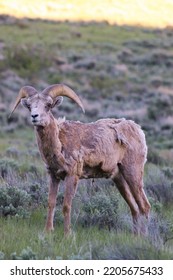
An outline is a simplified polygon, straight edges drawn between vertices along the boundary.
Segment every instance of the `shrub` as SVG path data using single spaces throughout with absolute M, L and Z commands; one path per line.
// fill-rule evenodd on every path
M 29 213 L 29 206 L 31 197 L 30 196 L 27 192 L 16 187 L 4 186 L 6 187 L 0 187 L 0 216 L 13 216 L 24 217 L 28 217 Z
M 20 46 L 13 46 L 13 49 L 9 48 L 7 50 L 7 62 L 10 68 L 11 68 L 18 71 L 20 75 L 24 77 L 28 76 L 31 77 L 36 73 L 49 66 L 50 64 L 49 60 L 44 50 L 40 50 L 40 48 L 36 46 L 32 45 L 28 46 L 24 45 Z
M 47 188 L 45 189 L 43 185 L 42 186 L 39 182 L 35 182 L 30 184 L 27 186 L 27 188 L 32 200 L 32 203 L 36 203 L 34 204 L 39 205 L 41 204 L 43 206 L 47 205 Z
M 16 260 L 36 260 L 37 258 L 37 256 L 35 252 L 34 253 L 30 247 L 26 247 L 28 248 L 22 250 L 21 254 L 19 256 L 15 253 L 17 252 L 15 252 L 11 254 L 11 259 Z
M 147 161 L 156 165 L 161 165 L 165 164 L 165 160 L 159 155 L 158 150 L 154 149 L 150 147 L 149 148 L 148 150 Z
M 170 180 L 166 177 L 164 173 L 156 166 L 151 164 L 150 163 L 147 167 L 147 173 L 145 177 L 145 184 L 147 191 L 148 195 L 151 196 L 155 201 L 165 204 L 163 205 L 168 205 L 168 204 L 172 205 L 173 197 L 173 187 Z
M 172 115 L 173 111 L 172 108 L 173 100 L 172 96 L 162 95 L 157 93 L 157 97 L 152 100 L 151 101 L 149 106 L 148 107 L 148 118 L 152 120 L 156 120 L 160 118 L 160 117 L 164 117 L 170 115 Z M 162 114 L 159 113 L 162 112 Z
M 165 251 L 155 247 L 150 244 L 141 244 L 140 242 L 136 242 L 136 244 L 135 245 L 132 241 L 132 244 L 119 244 L 115 247 L 116 246 L 111 246 L 111 248 L 107 248 L 104 254 L 103 259 L 116 260 L 151 260 L 156 259 L 154 260 L 170 259 L 173 257 L 171 253 Z
M 92 197 L 91 197 L 86 201 L 82 207 L 83 212 L 81 221 L 83 225 L 87 226 L 94 225 L 98 225 L 100 229 L 101 228 L 106 227 L 110 230 L 112 228 L 116 228 L 117 226 L 118 214 L 117 216 L 118 205 L 118 201 L 116 196 L 115 195 L 111 195 L 109 196 L 102 192 L 103 193 L 96 193 L 96 195 Z
M 165 175 L 166 176 L 170 179 L 173 179 L 173 168 L 171 167 L 163 167 L 162 170 Z
M 151 206 L 152 210 L 156 212 L 157 213 L 161 213 L 163 209 L 163 207 L 162 203 L 161 203 L 154 198 L 152 197 L 149 198 L 149 199 Z
M 4 260 L 5 254 L 4 253 L 0 251 L 0 260 Z
M 155 247 L 163 246 L 168 240 L 173 239 L 173 230 L 172 221 L 167 218 L 167 217 L 163 215 L 163 211 L 158 213 L 154 213 L 154 211 L 151 215 L 149 226 L 149 239 Z
M 19 171 L 19 166 L 17 162 L 13 159 L 9 158 L 2 158 L 0 161 L 0 176 L 2 176 L 2 178 L 5 178 L 12 169 L 17 171 L 18 169 Z

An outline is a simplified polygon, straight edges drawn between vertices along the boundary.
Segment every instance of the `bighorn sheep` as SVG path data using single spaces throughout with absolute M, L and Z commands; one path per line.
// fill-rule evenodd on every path
M 81 101 L 74 91 L 65 85 L 61 84 L 56 84 L 48 87 L 40 93 L 34 88 L 30 86 L 25 86 L 21 88 L 13 108 L 12 113 L 20 102 L 29 109 L 31 116 L 31 121 L 35 128 L 36 136 L 41 156 L 46 165 L 50 178 L 50 182 L 48 202 L 48 211 L 46 225 L 46 230 L 49 231 L 53 230 L 53 222 L 57 193 L 60 180 L 64 180 L 65 186 L 65 192 L 63 205 L 64 223 L 64 232 L 66 236 L 70 233 L 71 217 L 71 210 L 72 200 L 76 191 L 79 178 L 112 178 L 121 194 L 129 206 L 131 211 L 134 227 L 134 232 L 140 234 L 145 233 L 146 226 L 144 222 L 149 217 L 150 205 L 143 190 L 143 179 L 144 165 L 146 161 L 147 149 L 145 140 L 145 136 L 139 125 L 130 120 L 122 119 L 101 119 L 95 122 L 89 123 L 82 123 L 78 121 L 68 121 L 56 119 L 53 116 L 51 110 L 56 104 L 61 104 L 64 96 L 70 97 L 74 101 L 85 111 Z

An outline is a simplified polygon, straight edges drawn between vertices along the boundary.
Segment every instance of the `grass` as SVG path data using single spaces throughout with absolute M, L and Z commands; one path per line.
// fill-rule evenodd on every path
M 170 247 L 164 246 L 154 246 L 150 241 L 143 238 L 134 236 L 128 232 L 114 232 L 113 230 L 108 234 L 107 230 L 100 230 L 96 227 L 84 228 L 77 226 L 73 229 L 71 236 L 66 239 L 63 236 L 63 229 L 62 225 L 56 226 L 53 234 L 47 234 L 43 231 L 44 225 L 43 217 L 46 209 L 41 209 L 32 213 L 32 214 L 29 220 L 23 220 L 14 218 L 10 218 L 5 220 L 0 219 L 1 232 L 0 233 L 0 251 L 5 252 L 5 259 L 10 259 L 14 256 L 21 257 L 23 251 L 29 248 L 31 252 L 35 254 L 37 259 L 169 259 L 173 257 L 173 255 L 170 251 Z M 10 235 L 12 231 L 14 235 Z
M 36 170 L 39 174 L 43 174 L 44 172 L 44 164 L 42 164 L 38 151 L 37 145 L 34 134 L 33 129 L 29 129 L 23 130 L 20 129 L 11 134 L 11 132 L 7 134 L 3 133 L 1 138 L 0 139 L 0 157 L 1 155 L 0 162 L 1 166 L 5 164 L 6 161 L 7 165 L 11 163 L 17 167 L 17 169 L 20 169 L 20 174 L 21 176 L 28 172 Z
M 166 187 L 166 193 L 159 187 L 157 191 L 159 199 L 156 198 L 152 191 L 157 181 L 162 177 L 163 184 L 167 184 L 167 180 L 159 168 L 149 164 L 146 169 L 145 176 L 145 184 L 152 209 L 149 226 L 149 235 L 147 238 L 135 236 L 131 233 L 132 222 L 130 218 L 130 211 L 126 204 L 114 186 L 110 187 L 110 182 L 105 183 L 100 180 L 91 188 L 91 182 L 81 182 L 75 198 L 73 202 L 72 221 L 72 233 L 68 239 L 64 239 L 63 232 L 62 201 L 63 193 L 61 189 L 57 202 L 57 206 L 55 218 L 55 229 L 53 234 L 46 234 L 44 231 L 47 203 L 44 201 L 47 196 L 43 183 L 39 185 L 39 180 L 38 175 L 34 175 L 27 173 L 27 177 L 21 177 L 14 178 L 15 171 L 7 176 L 3 184 L 9 182 L 12 188 L 18 182 L 17 190 L 26 190 L 32 197 L 29 207 L 24 209 L 30 212 L 29 216 L 24 218 L 20 215 L 12 216 L 0 217 L 0 250 L 4 255 L 4 259 L 103 259 L 173 259 L 173 231 L 172 204 L 162 203 L 162 199 L 167 199 L 168 191 Z M 103 210 L 103 204 L 99 205 L 101 196 L 105 199 L 113 198 L 113 194 L 116 199 L 116 210 L 113 214 L 116 224 L 108 230 L 108 227 L 103 224 L 100 228 L 101 221 L 107 213 L 109 206 L 105 204 L 105 214 Z M 90 212 L 90 216 L 87 224 L 83 223 L 84 213 L 88 213 L 88 206 L 92 211 L 96 211 L 97 216 L 101 215 L 100 220 L 90 223 L 92 216 Z M 91 205 L 90 207 L 86 199 L 89 199 Z M 37 201 L 37 195 L 41 200 Z M 30 189 L 27 187 L 32 183 Z M 44 206 L 40 207 L 40 202 Z M 99 202 L 97 206 L 97 198 Z
M 111 46 L 116 46 L 116 49 L 119 49 L 122 45 L 124 43 L 128 41 L 134 40 L 134 34 L 137 41 L 143 40 L 154 39 L 152 32 L 148 33 L 145 32 L 145 29 L 134 28 L 132 34 L 131 29 L 126 27 L 112 26 L 104 23 L 100 24 L 97 23 L 93 24 L 83 24 L 77 23 L 69 24 L 61 22 L 57 23 L 48 23 L 40 21 L 33 21 L 35 22 L 30 22 L 26 25 L 26 29 L 16 25 L 7 25 L 1 24 L 0 28 L 1 40 L 9 46 L 17 46 L 24 49 L 29 47 L 37 49 L 44 48 L 45 50 L 49 49 L 54 51 L 55 47 L 58 47 L 60 53 L 64 53 L 69 50 L 79 54 L 86 54 L 86 45 L 87 47 L 87 54 L 89 50 L 94 55 L 98 53 L 104 54 L 108 54 Z M 76 34 L 81 34 L 78 38 Z M 99 28 L 102 32 L 98 32 Z M 96 48 L 97 45 L 100 48 Z M 51 55 L 50 51 L 49 53 L 50 57 Z

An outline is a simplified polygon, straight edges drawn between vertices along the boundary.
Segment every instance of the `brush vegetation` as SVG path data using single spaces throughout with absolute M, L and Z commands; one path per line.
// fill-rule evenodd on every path
M 0 184 L 0 259 L 173 259 L 173 144 L 172 140 L 173 128 L 173 82 L 172 78 L 173 54 L 173 31 L 170 27 L 164 30 L 112 25 L 105 22 L 100 23 L 35 21 L 26 19 L 21 20 L 7 17 L 1 17 L 0 36 Z M 11 119 L 8 119 L 11 105 L 14 101 L 20 88 L 28 83 L 41 90 L 50 84 L 62 82 L 71 87 L 80 95 L 86 109 L 86 114 L 82 115 L 80 111 L 74 104 L 64 98 L 63 104 L 58 110 L 54 109 L 55 116 L 65 116 L 69 119 L 84 121 L 93 121 L 99 118 L 110 117 L 118 118 L 123 117 L 129 118 L 140 124 L 145 132 L 149 149 L 144 178 L 146 191 L 152 207 L 148 238 L 136 237 L 131 233 L 132 225 L 131 217 L 127 206 L 113 184 L 108 180 L 82 180 L 73 203 L 72 218 L 72 234 L 66 241 L 63 236 L 62 202 L 64 193 L 62 184 L 57 201 L 57 206 L 55 218 L 55 232 L 48 236 L 44 231 L 47 203 L 48 181 L 43 162 L 41 161 L 27 111 L 20 106 L 13 115 Z

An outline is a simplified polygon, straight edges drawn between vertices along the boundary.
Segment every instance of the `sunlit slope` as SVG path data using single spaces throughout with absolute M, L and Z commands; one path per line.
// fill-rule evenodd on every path
M 153 27 L 160 27 L 173 26 L 173 0 L 101 0 L 91 0 L 87 1 L 79 0 L 32 0 L 0 0 L 0 14 L 6 14 L 18 17 L 40 18 L 44 19 L 63 20 L 93 20 L 100 21 L 105 20 L 111 23 L 135 25 L 139 25 Z

